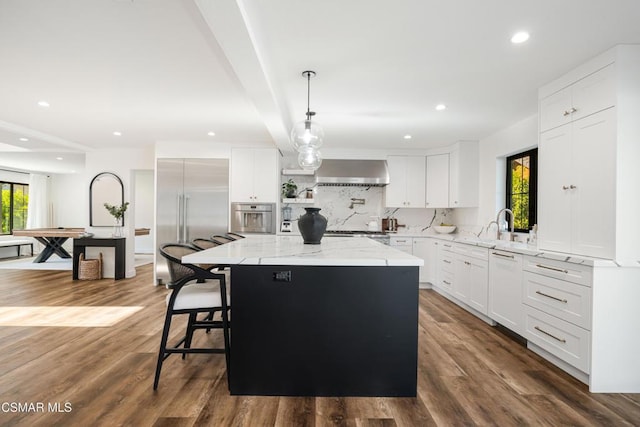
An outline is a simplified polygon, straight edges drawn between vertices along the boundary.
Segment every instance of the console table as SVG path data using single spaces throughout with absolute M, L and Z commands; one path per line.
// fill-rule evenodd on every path
M 78 269 L 80 254 L 86 255 L 86 247 L 115 247 L 115 267 L 114 276 L 115 280 L 125 279 L 125 263 L 126 257 L 125 248 L 126 238 L 122 237 L 114 238 L 98 238 L 90 237 L 88 238 L 77 238 L 73 240 L 73 280 L 78 280 Z

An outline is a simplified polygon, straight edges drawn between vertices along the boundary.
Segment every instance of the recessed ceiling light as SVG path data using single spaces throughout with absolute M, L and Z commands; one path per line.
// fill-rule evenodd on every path
M 25 137 L 20 137 L 19 140 L 23 142 L 25 142 L 29 141 L 29 139 Z
M 406 140 L 410 140 L 412 137 L 413 136 L 409 134 L 405 134 L 403 138 Z
M 206 134 L 209 136 L 215 136 L 215 132 L 211 131 L 210 131 Z
M 50 106 L 50 105 L 47 101 L 41 100 L 42 101 L 38 101 L 37 105 L 41 107 L 46 108 Z
M 61 157 L 55 157 L 57 158 L 55 159 L 60 161 L 64 159 Z
M 440 104 L 436 105 L 435 109 L 438 111 L 442 111 L 446 109 L 447 108 L 445 104 Z
M 114 131 L 113 134 L 115 136 L 121 136 L 122 134 L 122 133 L 118 131 Z
M 515 33 L 512 37 L 511 40 L 512 43 L 517 44 L 522 43 L 528 40 L 530 36 L 528 32 L 524 31 L 523 31 Z

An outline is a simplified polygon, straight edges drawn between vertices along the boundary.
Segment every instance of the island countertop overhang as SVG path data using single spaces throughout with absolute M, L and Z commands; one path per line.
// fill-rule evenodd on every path
M 183 257 L 183 262 L 198 264 L 257 265 L 297 265 L 320 266 L 421 266 L 425 263 L 422 259 L 364 237 L 325 237 L 319 245 L 312 245 L 304 244 L 301 236 L 252 235 L 229 243 L 194 253 Z

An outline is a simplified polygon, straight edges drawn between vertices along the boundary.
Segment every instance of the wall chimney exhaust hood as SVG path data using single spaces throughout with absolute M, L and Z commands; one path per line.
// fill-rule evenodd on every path
M 333 159 L 324 159 L 320 167 L 316 172 L 316 181 L 318 185 L 366 186 L 384 186 L 389 184 L 389 174 L 386 160 L 355 160 Z

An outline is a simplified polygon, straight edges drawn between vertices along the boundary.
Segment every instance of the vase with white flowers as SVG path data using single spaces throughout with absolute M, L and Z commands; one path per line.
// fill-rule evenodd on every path
M 114 217 L 115 221 L 114 229 L 113 233 L 113 237 L 123 237 L 123 232 L 122 228 L 123 224 L 123 218 L 130 202 L 126 202 L 119 206 L 111 205 L 107 203 L 104 203 L 105 208 L 107 209 L 110 214 Z

